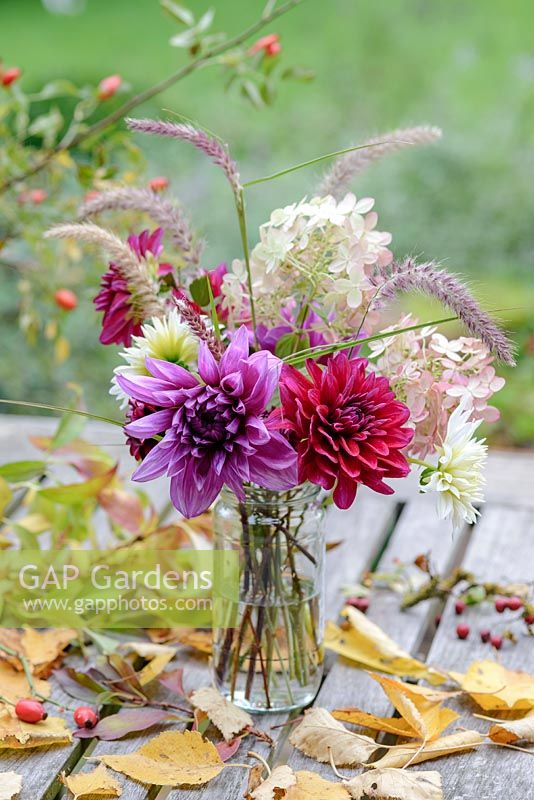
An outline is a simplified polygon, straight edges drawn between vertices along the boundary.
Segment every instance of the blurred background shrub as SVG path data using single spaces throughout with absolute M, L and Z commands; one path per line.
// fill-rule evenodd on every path
M 534 55 L 531 32 L 534 22 L 534 6 L 525 0 L 475 2 L 408 0 L 308 0 L 264 31 L 279 34 L 284 60 L 305 67 L 297 76 L 304 80 L 281 81 L 274 103 L 262 108 L 253 90 L 233 85 L 226 92 L 224 79 L 212 69 L 202 69 L 139 108 L 135 115 L 162 116 L 175 112 L 198 122 L 227 140 L 247 179 L 405 125 L 428 123 L 443 127 L 445 137 L 435 145 L 394 155 L 367 170 L 352 187 L 357 194 L 375 196 L 381 229 L 393 232 L 393 251 L 441 259 L 449 270 L 464 273 L 487 309 L 507 309 L 497 314 L 511 328 L 520 353 L 517 370 L 503 370 L 509 383 L 495 398 L 503 417 L 492 438 L 499 444 L 519 446 L 534 443 L 533 355 L 534 351 L 532 260 L 533 255 L 534 179 Z M 203 266 L 210 267 L 239 255 L 239 233 L 225 182 L 197 152 L 173 142 L 127 137 L 121 124 L 101 155 L 111 173 L 95 175 L 96 144 L 87 181 L 73 180 L 65 200 L 65 183 L 42 171 L 15 191 L 45 190 L 43 203 L 17 203 L 17 223 L 24 228 L 23 242 L 0 251 L 2 326 L 5 356 L 0 361 L 0 396 L 48 402 L 62 401 L 67 380 L 82 385 L 89 410 L 102 414 L 114 409 L 106 391 L 116 354 L 98 345 L 99 324 L 91 305 L 99 269 L 75 247 L 66 259 L 39 239 L 43 230 L 61 214 L 73 213 L 92 182 L 147 184 L 154 176 L 166 176 L 172 193 L 186 205 L 194 225 L 208 241 Z M 5 66 L 16 65 L 24 71 L 19 83 L 27 93 L 39 91 L 44 84 L 66 78 L 77 86 L 97 86 L 106 75 L 120 74 L 125 95 L 111 98 L 109 109 L 173 72 L 188 59 L 184 50 L 169 46 L 169 40 L 180 32 L 180 25 L 153 0 L 2 0 L 0 8 L 1 54 Z M 312 191 L 321 174 L 311 169 L 249 190 L 250 239 L 272 208 L 289 203 Z M 236 34 L 261 15 L 265 0 L 200 0 L 193 4 L 197 19 L 213 7 L 216 30 Z M 53 300 L 56 289 L 73 288 L 80 299 L 75 312 L 58 312 Z M 412 298 L 404 303 L 425 319 L 435 313 L 427 304 Z M 15 203 L 12 190 L 3 201 L 5 230 Z M 28 313 L 24 332 L 19 325 L 21 305 Z M 317 76 L 310 83 L 308 68 Z

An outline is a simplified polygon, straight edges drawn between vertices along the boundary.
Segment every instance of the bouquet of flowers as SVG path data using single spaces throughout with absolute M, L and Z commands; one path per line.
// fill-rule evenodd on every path
M 320 533 L 321 503 L 329 494 L 340 509 L 351 507 L 361 484 L 386 495 L 395 491 L 389 481 L 406 477 L 412 468 L 419 470 L 421 491 L 436 493 L 438 514 L 457 527 L 475 521 L 483 495 L 486 444 L 474 434 L 481 423 L 499 418 L 490 398 L 504 383 L 493 367 L 494 358 L 513 364 L 513 348 L 498 325 L 480 307 L 462 282 L 433 263 L 393 257 L 391 234 L 380 229 L 373 199 L 346 192 L 347 182 L 368 163 L 403 146 L 428 142 L 440 135 L 435 128 L 418 128 L 395 132 L 341 154 L 315 195 L 272 212 L 251 249 L 246 222 L 245 189 L 296 168 L 243 184 L 227 146 L 212 135 L 186 124 L 128 119 L 130 130 L 189 141 L 222 169 L 231 187 L 243 244 L 242 257 L 208 270 L 202 266 L 202 243 L 193 234 L 181 206 L 150 190 L 118 188 L 93 197 L 81 209 L 82 222 L 52 228 L 48 236 L 73 237 L 101 246 L 111 259 L 94 304 L 103 313 L 101 343 L 124 345 L 110 388 L 126 414 L 125 431 L 132 455 L 140 462 L 132 478 L 141 482 L 167 475 L 173 504 L 186 518 L 204 513 L 218 497 L 216 529 L 218 546 L 239 548 L 243 569 L 237 620 L 217 631 L 214 659 L 216 681 L 235 700 L 251 707 L 277 708 L 303 704 L 311 698 L 320 679 L 322 623 L 321 592 L 323 542 Z M 142 210 L 154 219 L 158 229 L 130 236 L 127 243 L 88 219 L 110 209 Z M 407 314 L 391 324 L 391 302 L 401 293 L 415 291 L 437 299 L 451 312 L 442 320 L 421 322 Z M 458 319 L 464 324 L 466 335 L 451 340 L 438 330 L 439 324 Z M 163 257 L 164 235 L 174 251 Z

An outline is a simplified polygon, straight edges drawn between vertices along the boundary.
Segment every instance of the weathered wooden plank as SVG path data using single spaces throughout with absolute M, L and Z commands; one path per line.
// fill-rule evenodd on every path
M 489 504 L 475 529 L 463 564 L 483 580 L 511 582 L 534 582 L 534 513 L 527 509 Z M 444 795 L 452 800 L 493 800 L 504 795 L 510 800 L 522 800 L 533 795 L 533 777 L 532 756 L 501 748 L 483 746 L 476 752 L 432 761 L 432 767 L 443 775 Z M 497 613 L 487 604 L 469 609 L 461 618 L 471 626 L 470 638 L 462 642 L 456 638 L 455 629 L 458 620 L 454 612 L 454 603 L 452 598 L 447 605 L 439 628 L 429 653 L 429 660 L 452 670 L 462 672 L 474 661 L 495 658 L 507 668 L 534 671 L 534 650 L 533 641 L 521 624 L 517 627 L 520 634 L 517 646 L 507 643 L 498 654 L 480 641 L 479 632 L 483 627 L 501 631 L 507 624 L 507 617 Z M 490 724 L 472 717 L 472 712 L 480 711 L 475 704 L 461 700 L 454 706 L 463 715 L 456 725 L 487 731 Z
M 380 570 L 391 571 L 397 561 L 410 564 L 419 553 L 430 553 L 433 564 L 440 571 L 451 569 L 462 546 L 464 533 L 453 539 L 448 525 L 425 513 L 426 506 L 424 497 L 417 497 L 404 508 L 378 566 Z M 314 705 L 323 706 L 330 710 L 337 707 L 357 706 L 377 715 L 387 715 L 390 710 L 389 702 L 380 688 L 365 672 L 356 668 L 343 659 L 338 659 L 327 676 Z M 402 647 L 415 655 L 429 625 L 433 625 L 435 614 L 434 603 L 423 603 L 405 612 L 400 611 L 400 597 L 390 591 L 374 592 L 368 616 Z M 311 761 L 296 751 L 284 748 L 279 759 L 282 763 L 288 756 L 291 765 L 299 769 L 310 768 Z M 330 772 L 330 765 L 321 765 L 318 770 L 327 777 Z

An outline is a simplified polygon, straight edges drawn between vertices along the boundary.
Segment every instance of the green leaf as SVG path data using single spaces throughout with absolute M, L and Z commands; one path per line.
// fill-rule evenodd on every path
M 0 516 L 4 515 L 5 510 L 13 498 L 13 494 L 7 482 L 4 478 L 0 477 Z
M 303 82 L 309 82 L 314 80 L 316 75 L 314 71 L 304 67 L 294 66 L 285 69 L 282 73 L 281 78 L 284 80 L 291 80 Z
M 94 497 L 107 486 L 114 476 L 117 468 L 115 467 L 103 475 L 99 475 L 84 482 L 53 487 L 48 487 L 40 490 L 38 495 L 56 503 L 67 505 L 72 505 L 77 504 Z
M 47 113 L 36 117 L 29 126 L 28 131 L 28 135 L 41 137 L 43 141 L 43 145 L 48 148 L 52 146 L 56 141 L 64 122 L 63 117 L 58 108 L 54 107 Z
M 253 81 L 249 80 L 245 80 L 242 84 L 241 89 L 242 93 L 252 104 L 256 108 L 260 109 L 264 107 L 265 103 L 260 91 L 257 86 Z
M 191 10 L 182 5 L 172 1 L 173 0 L 160 0 L 160 4 L 164 11 L 166 11 L 169 15 L 180 23 L 186 26 L 194 26 L 195 18 Z
M 50 446 L 50 450 L 56 450 L 72 442 L 80 436 L 85 426 L 86 422 L 84 418 L 76 414 L 65 414 L 61 419 L 57 429 L 52 439 Z
M 85 636 L 88 636 L 102 654 L 107 656 L 108 655 L 114 654 L 121 643 L 120 641 L 104 634 L 95 632 L 95 631 L 88 629 L 84 629 Z
M 189 287 L 189 291 L 194 302 L 203 307 L 208 306 L 210 302 L 210 284 L 207 276 L 202 276 L 192 281 Z
M 63 79 L 58 79 L 48 83 L 38 92 L 30 95 L 30 99 L 32 102 L 52 99 L 57 97 L 78 96 L 79 90 L 77 86 L 69 80 Z
M 202 16 L 196 26 L 196 30 L 199 32 L 204 32 L 210 27 L 213 22 L 215 14 L 215 9 L 211 8 Z
M 300 349 L 307 349 L 309 346 L 309 338 L 307 334 L 300 334 L 293 332 L 283 335 L 278 341 L 275 349 L 276 355 L 281 359 L 296 353 Z
M 46 461 L 30 460 L 25 461 L 7 463 L 0 466 L 0 477 L 6 481 L 13 483 L 24 482 L 40 476 L 46 473 L 47 465 Z

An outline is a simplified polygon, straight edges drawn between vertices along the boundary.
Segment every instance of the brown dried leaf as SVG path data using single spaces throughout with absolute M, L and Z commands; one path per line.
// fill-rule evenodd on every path
M 50 717 L 36 724 L 30 724 L 23 722 L 5 713 L 0 718 L 0 749 L 27 749 L 57 745 L 65 745 L 72 742 L 72 736 L 63 719 L 58 717 Z
M 23 633 L 21 639 L 21 644 L 24 652 L 31 664 L 33 674 L 40 677 L 48 677 L 54 668 L 58 667 L 64 656 L 64 650 L 78 634 L 75 629 L 50 629 L 42 632 L 28 627 Z
M 400 745 L 392 748 L 379 760 L 368 765 L 371 769 L 402 768 L 408 763 L 415 764 L 437 758 L 467 751 L 475 748 L 485 741 L 479 731 L 467 730 L 446 736 L 432 742 L 427 743 L 422 747 L 416 744 Z
M 0 661 L 0 692 L 5 699 L 15 704 L 21 699 L 31 696 L 31 690 L 26 677 L 24 673 L 17 671 L 5 661 Z M 34 683 L 36 691 L 45 697 L 49 697 L 50 689 L 49 684 L 41 679 L 35 678 Z
M 20 792 L 22 788 L 22 777 L 14 772 L 0 772 L 0 800 L 14 800 Z
M 328 711 L 322 708 L 312 708 L 306 712 L 301 723 L 292 730 L 289 740 L 292 745 L 303 752 L 308 756 L 326 764 L 332 759 L 337 766 L 356 766 L 367 762 L 370 757 L 379 747 L 375 741 L 369 737 L 360 735 L 350 731 L 333 717 Z
M 206 713 L 212 723 L 221 733 L 225 741 L 229 742 L 246 728 L 254 726 L 253 720 L 249 714 L 236 706 L 221 695 L 218 690 L 212 687 L 204 687 L 195 691 L 189 699 L 194 708 L 200 709 Z
M 453 672 L 449 673 L 482 709 L 489 711 L 504 711 L 513 710 L 517 711 L 534 709 L 534 675 L 521 671 L 513 671 L 494 661 L 486 660 L 472 663 L 465 674 Z
M 368 619 L 363 613 L 352 607 L 347 607 L 342 611 L 347 621 L 345 629 L 329 621 L 325 635 L 325 646 L 365 668 L 395 675 L 427 680 L 430 684 L 439 684 L 444 682 L 445 676 L 432 668 L 412 657 L 397 644 L 379 627 Z
M 99 760 L 116 771 L 120 772 L 137 781 L 158 786 L 198 786 L 203 785 L 215 777 L 224 769 L 224 765 L 214 745 L 195 731 L 174 731 L 163 733 L 150 740 L 135 752 L 123 755 L 99 755 Z
M 503 720 L 493 725 L 490 729 L 488 735 L 491 740 L 497 743 L 504 744 L 514 743 L 521 740 L 530 743 L 534 743 L 534 709 L 523 718 L 518 720 Z
M 119 797 L 122 793 L 122 788 L 120 784 L 111 774 L 104 765 L 100 764 L 96 769 L 91 772 L 85 773 L 78 773 L 73 775 L 67 776 L 63 773 L 60 778 L 62 783 L 69 789 L 73 796 L 73 800 L 78 800 L 84 798 L 111 797 Z
M 435 771 L 408 772 L 398 769 L 390 769 L 386 768 L 364 773 L 344 783 L 354 800 L 443 800 L 442 784 L 440 774 Z
M 280 800 L 287 797 L 287 790 L 296 784 L 297 779 L 292 769 L 286 765 L 275 767 L 269 777 L 258 786 L 249 796 L 253 800 Z
M 252 791 L 245 794 L 246 800 L 350 800 L 350 796 L 346 788 L 340 783 L 333 783 L 326 780 L 316 773 L 305 771 L 294 772 L 289 766 L 280 766 L 275 768 L 269 778 Z

